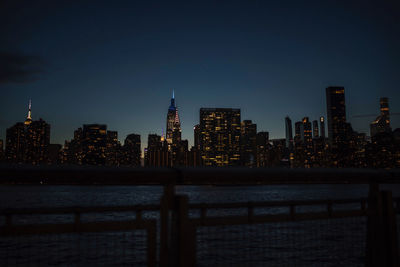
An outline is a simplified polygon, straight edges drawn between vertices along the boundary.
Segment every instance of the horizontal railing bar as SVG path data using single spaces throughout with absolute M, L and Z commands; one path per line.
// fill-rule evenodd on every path
M 166 185 L 170 184 L 181 185 L 246 185 L 269 184 L 363 184 L 378 183 L 383 184 L 400 183 L 400 170 L 396 169 L 388 170 L 364 169 L 300 169 L 278 168 L 122 168 L 75 166 L 57 166 L 55 167 L 49 166 L 0 165 L 0 184 L 48 184 L 61 185 L 65 184 L 72 185 Z
M 52 214 L 56 215 L 58 214 L 91 213 L 118 212 L 134 211 L 132 212 L 141 211 L 157 211 L 161 208 L 159 204 L 152 204 L 150 205 L 142 205 L 120 206 L 111 206 L 89 207 L 45 207 L 41 208 L 5 209 L 0 209 L 0 216 L 15 215 L 34 215 L 38 214 L 47 215 Z M 253 202 L 243 202 L 221 203 L 197 203 L 189 204 L 189 209 L 201 209 L 238 208 L 246 208 L 250 206 L 254 208 L 265 207 L 288 206 L 305 206 L 316 205 L 339 204 L 357 204 L 367 200 L 367 198 L 359 198 L 357 199 L 346 199 L 324 200 L 306 200 L 284 201 L 275 201 Z
M 160 209 L 160 204 L 155 204 L 153 205 L 142 205 L 120 206 L 111 206 L 89 207 L 52 207 L 34 208 L 12 209 L 4 209 L 0 210 L 0 216 L 13 215 L 21 215 L 50 214 L 63 214 L 86 213 L 92 213 L 115 212 L 119 212 L 134 211 L 132 212 L 141 211 L 156 211 Z
M 217 217 L 195 218 L 191 218 L 190 221 L 192 223 L 196 226 L 214 226 L 225 225 L 256 224 L 262 223 L 279 222 L 301 221 L 325 219 L 336 219 L 352 217 L 360 217 L 369 215 L 367 211 L 359 210 L 345 210 L 341 211 L 336 211 L 331 213 L 327 212 L 317 212 L 301 213 L 297 213 L 293 216 L 290 214 L 284 214 L 262 215 L 255 215 L 250 218 L 247 216 L 231 216 Z
M 75 224 L 74 223 L 62 224 L 41 224 L 19 225 L 6 226 L 0 227 L 0 236 L 8 236 L 31 235 L 54 234 L 74 233 L 75 232 L 81 233 L 82 232 L 99 232 L 122 231 L 145 229 L 147 230 L 151 228 L 156 226 L 156 220 L 152 219 L 147 219 L 145 220 L 122 221 L 102 222 L 91 222 Z
M 369 200 L 366 198 L 358 198 L 356 199 L 345 199 L 323 200 L 306 200 L 284 201 L 275 201 L 253 202 L 248 202 L 216 203 L 199 203 L 189 204 L 190 209 L 209 209 L 232 208 L 246 208 L 250 206 L 254 208 L 265 207 L 275 207 L 280 206 L 278 207 L 291 206 L 308 206 L 313 205 L 344 204 L 360 204 L 363 202 Z

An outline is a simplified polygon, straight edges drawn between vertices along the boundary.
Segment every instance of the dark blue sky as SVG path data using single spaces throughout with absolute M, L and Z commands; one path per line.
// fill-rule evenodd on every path
M 71 139 L 75 129 L 86 123 L 106 123 L 110 130 L 118 130 L 121 142 L 130 133 L 142 134 L 142 142 L 146 144 L 148 132 L 161 134 L 161 128 L 165 128 L 167 111 L 172 89 L 174 89 L 182 123 L 183 137 L 193 141 L 193 125 L 198 124 L 200 107 L 228 107 L 241 108 L 243 119 L 252 119 L 260 130 L 269 131 L 271 138 L 284 137 L 284 116 L 289 115 L 294 122 L 307 115 L 312 120 L 326 115 L 325 88 L 330 85 L 344 86 L 346 90 L 347 115 L 355 130 L 369 133 L 369 123 L 373 118 L 351 118 L 355 115 L 378 113 L 380 96 L 389 96 L 391 112 L 400 112 L 400 7 L 396 2 L 338 1 L 203 1 L 176 3 L 145 1 L 66 1 L 3 1 L 0 5 L 0 87 L 1 91 L 0 112 L 0 138 L 5 139 L 5 129 L 26 117 L 28 100 L 32 98 L 34 119 L 41 117 L 51 124 L 51 142 L 63 143 L 65 139 Z M 392 116 L 393 128 L 400 127 L 400 116 Z

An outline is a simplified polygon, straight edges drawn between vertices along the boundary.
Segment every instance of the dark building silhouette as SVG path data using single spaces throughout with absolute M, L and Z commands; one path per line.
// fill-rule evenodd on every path
M 49 144 L 48 149 L 48 164 L 52 165 L 56 165 L 60 164 L 60 158 L 61 154 L 62 146 L 61 144 Z
M 200 132 L 201 134 L 200 129 L 200 125 L 198 124 L 194 126 L 194 145 L 195 149 L 201 150 L 200 149 L 200 135 L 201 137 Z
M 7 129 L 6 134 L 6 157 L 7 161 L 17 163 L 25 163 L 37 165 L 38 164 L 47 164 L 48 158 L 48 148 L 50 141 L 50 125 L 45 122 L 44 120 L 40 119 L 36 121 L 32 120 L 31 113 L 31 102 L 29 102 L 28 114 L 24 123 L 20 122 Z
M 319 136 L 319 132 L 318 121 L 316 120 L 314 120 L 312 124 L 313 126 L 313 138 L 318 138 Z
M 82 138 L 82 149 L 83 153 L 82 162 L 83 165 L 100 165 L 104 166 L 106 163 L 106 157 L 107 141 L 109 140 L 107 134 L 107 126 L 103 124 L 87 124 L 83 125 Z
M 346 132 L 346 119 L 345 96 L 345 92 L 344 87 L 327 87 L 326 90 L 327 115 L 328 123 L 328 135 L 329 141 L 332 147 L 336 147 L 340 146 L 345 142 Z
M 205 166 L 236 166 L 240 165 L 240 149 L 241 127 L 240 109 L 224 108 L 200 108 L 200 148 L 202 160 Z
M 269 132 L 259 132 L 258 131 L 256 140 L 257 142 L 257 167 L 267 167 L 269 163 L 269 153 L 270 149 L 269 140 Z
M 313 148 L 312 127 L 308 117 L 304 117 L 302 120 L 302 127 L 301 125 L 302 133 L 302 141 L 304 146 L 304 150 L 306 154 L 305 161 L 305 167 L 311 167 L 312 156 Z
M 122 149 L 121 165 L 128 166 L 140 166 L 141 164 L 141 139 L 140 135 L 136 134 L 129 134 L 125 139 L 123 148 Z
M 320 125 L 320 135 L 322 138 L 323 139 L 327 138 L 326 137 L 325 132 L 325 119 L 322 115 L 319 119 Z
M 120 144 L 118 140 L 118 133 L 115 131 L 107 131 L 107 125 L 103 124 L 86 124 L 74 131 L 74 138 L 70 141 L 66 141 L 61 153 L 61 162 L 64 164 L 88 165 L 107 166 L 119 166 L 120 156 Z
M 25 146 L 26 134 L 25 127 L 24 123 L 20 122 L 14 125 L 6 130 L 6 146 L 5 150 L 6 158 L 8 162 L 20 163 L 25 162 Z
M 116 131 L 107 131 L 106 148 L 105 154 L 106 158 L 106 162 L 105 165 L 108 166 L 119 166 L 120 164 L 121 158 L 120 160 L 121 152 L 121 145 L 119 141 L 118 140 L 118 132 Z
M 292 127 L 292 123 L 291 119 L 287 116 L 285 119 L 285 129 L 286 143 L 286 147 L 290 150 L 292 150 L 293 146 L 293 138 Z
M 303 122 L 299 121 L 295 123 L 295 132 L 294 141 L 297 146 L 300 143 L 302 143 L 303 136 L 302 135 L 302 123 Z
M 382 97 L 380 100 L 380 114 L 370 125 L 370 133 L 371 137 L 373 137 L 379 133 L 384 133 L 382 132 L 391 133 L 390 120 L 389 105 L 387 97 Z
M 250 120 L 245 120 L 241 122 L 241 160 L 243 165 L 249 167 L 255 167 L 257 164 L 256 160 L 257 148 L 257 125 L 251 122 L 253 121 Z
M 149 134 L 148 137 L 148 143 L 147 148 L 145 151 L 145 164 L 146 166 L 157 167 L 171 167 L 172 165 L 172 159 L 170 151 L 168 151 L 168 145 L 167 141 L 162 138 L 163 137 L 156 134 Z

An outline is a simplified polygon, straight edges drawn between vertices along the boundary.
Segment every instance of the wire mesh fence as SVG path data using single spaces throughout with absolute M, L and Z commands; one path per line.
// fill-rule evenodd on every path
M 273 223 L 226 226 L 202 226 L 197 228 L 197 266 L 315 266 L 363 266 L 365 262 L 366 226 L 366 217 L 350 217 L 349 218 L 322 220 Z
M 87 266 L 91 265 L 98 266 L 107 266 L 115 265 L 122 266 L 127 265 L 144 266 L 147 264 L 146 259 L 146 230 L 134 230 L 136 231 L 121 232 L 80 233 L 23 236 L 3 237 L 0 240 L 0 266 L 46 266 L 50 265 L 75 266 Z

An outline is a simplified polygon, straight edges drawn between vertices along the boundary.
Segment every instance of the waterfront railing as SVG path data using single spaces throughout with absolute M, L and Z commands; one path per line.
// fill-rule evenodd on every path
M 159 205 L 137 205 L 133 206 L 37 208 L 18 209 L 8 208 L 0 211 L 4 221 L 0 228 L 0 236 L 6 240 L 2 245 L 6 248 L 0 256 L 3 262 L 12 265 L 19 259 L 15 253 L 20 242 L 10 239 L 16 237 L 78 234 L 77 239 L 69 239 L 76 244 L 82 244 L 82 234 L 124 233 L 141 232 L 141 246 L 130 246 L 129 236 L 123 235 L 121 242 L 113 241 L 116 246 L 110 246 L 108 241 L 115 237 L 104 235 L 104 240 L 93 240 L 94 253 L 82 253 L 82 245 L 69 256 L 76 263 L 94 263 L 107 254 L 109 263 L 120 264 L 137 263 L 150 266 L 188 266 L 217 265 L 275 265 L 279 264 L 294 265 L 305 265 L 320 262 L 341 263 L 356 265 L 360 263 L 367 266 L 399 266 L 399 252 L 396 214 L 400 213 L 400 199 L 393 198 L 390 191 L 380 190 L 380 184 L 400 184 L 400 172 L 395 170 L 333 169 L 247 169 L 237 168 L 215 169 L 211 168 L 199 169 L 184 168 L 166 169 L 127 169 L 60 167 L 60 168 L 6 166 L 0 169 L 0 184 L 63 185 L 148 185 L 163 186 L 164 190 Z M 176 185 L 277 185 L 281 184 L 291 185 L 306 184 L 364 184 L 369 186 L 368 198 L 219 203 L 190 203 L 187 195 L 176 194 Z M 106 220 L 92 221 L 82 220 L 83 216 L 102 213 L 128 213 L 133 216 L 128 220 Z M 70 221 L 29 223 L 35 215 L 70 215 Z M 24 225 L 14 221 L 17 216 L 28 216 Z M 330 251 L 323 251 L 317 246 L 326 244 L 331 241 Z M 347 233 L 337 240 L 331 231 Z M 316 253 L 310 253 L 312 259 L 305 257 L 308 247 Z M 36 259 L 36 251 L 32 250 L 32 260 Z M 38 261 L 46 262 L 46 254 Z M 326 259 L 333 255 L 338 259 Z M 13 259 L 7 253 L 15 254 Z M 54 257 L 63 253 L 57 252 Z

